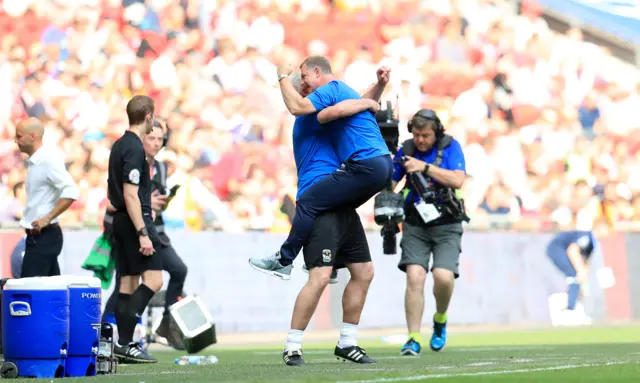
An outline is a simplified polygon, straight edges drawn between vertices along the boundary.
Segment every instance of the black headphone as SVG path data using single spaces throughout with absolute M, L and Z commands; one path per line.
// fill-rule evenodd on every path
M 167 129 L 166 133 L 163 134 L 163 140 L 162 147 L 166 147 L 167 144 L 170 137 L 171 130 L 170 129 L 167 123 L 166 125 Z M 157 127 L 162 129 L 164 130 L 162 126 L 159 121 L 155 120 L 154 119 L 153 126 L 153 127 Z
M 408 130 L 411 134 L 412 130 L 412 121 L 417 118 L 431 121 L 435 121 L 436 126 L 434 129 L 435 134 L 437 138 L 444 136 L 444 128 L 439 118 L 436 113 L 432 110 L 428 109 L 422 109 L 417 112 L 414 115 L 407 123 Z
M 166 128 L 167 128 L 166 132 L 163 136 L 163 147 L 166 147 L 170 137 L 171 131 L 168 125 L 169 124 L 166 124 Z

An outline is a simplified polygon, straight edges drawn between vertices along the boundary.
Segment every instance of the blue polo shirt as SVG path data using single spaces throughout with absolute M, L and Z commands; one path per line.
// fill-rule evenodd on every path
M 589 259 L 597 247 L 597 241 L 594 235 L 591 231 L 569 231 L 567 232 L 562 232 L 556 235 L 552 240 L 550 244 L 550 249 L 555 249 L 559 252 L 562 252 L 562 256 L 566 256 L 566 252 L 570 245 L 574 243 L 579 247 L 583 259 Z
M 308 188 L 323 177 L 331 173 L 340 167 L 340 163 L 331 144 L 331 136 L 329 131 L 322 129 L 317 119 L 317 113 L 296 117 L 293 129 L 293 147 L 298 177 L 298 191 L 296 197 L 297 201 Z
M 460 170 L 466 173 L 466 165 L 464 155 L 460 144 L 457 140 L 453 139 L 450 145 L 444 149 L 443 154 L 442 162 L 439 167 L 446 170 Z M 404 155 L 403 149 L 401 147 L 394 157 L 394 172 L 392 178 L 393 181 L 398 182 L 402 180 L 406 173 L 406 169 L 399 163 L 399 159 Z M 437 152 L 436 143 L 430 150 L 423 152 L 416 150 L 413 157 L 428 163 L 432 163 L 435 161 Z M 406 197 L 407 202 L 414 203 L 419 201 L 420 197 L 412 192 L 410 192 Z M 437 184 L 437 180 L 433 182 Z
M 339 160 L 342 163 L 350 159 L 360 161 L 385 155 L 389 155 L 389 150 L 382 136 L 374 115 L 369 111 L 364 111 L 349 117 L 339 119 L 323 125 L 331 134 L 331 142 Z M 335 105 L 342 101 L 350 99 L 362 99 L 358 93 L 343 82 L 334 80 L 325 85 L 318 88 L 307 97 L 312 103 L 318 112 L 330 106 Z

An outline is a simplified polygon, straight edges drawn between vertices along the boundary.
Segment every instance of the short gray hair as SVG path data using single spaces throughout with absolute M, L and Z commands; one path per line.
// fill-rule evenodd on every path
M 305 66 L 311 69 L 314 68 L 319 68 L 322 73 L 326 75 L 332 75 L 332 69 L 330 63 L 328 59 L 322 56 L 309 56 L 304 60 L 300 66 L 301 70 Z
M 301 93 L 301 77 L 300 73 L 296 73 L 298 72 L 294 73 L 290 76 L 290 80 L 295 90 L 299 93 Z

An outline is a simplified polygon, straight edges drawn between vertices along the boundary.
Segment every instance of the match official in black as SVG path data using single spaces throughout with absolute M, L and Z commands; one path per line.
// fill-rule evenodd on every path
M 174 188 L 170 193 L 166 183 L 167 177 L 167 165 L 156 159 L 157 154 L 167 143 L 169 130 L 166 125 L 157 120 L 153 124 L 153 130 L 143 138 L 143 143 L 148 162 L 151 170 L 152 189 L 151 204 L 156 216 L 154 222 L 156 230 L 162 243 L 155 248 L 156 252 L 154 256 L 162 259 L 163 269 L 168 272 L 170 277 L 165 296 L 165 309 L 161 323 L 157 329 L 156 334 L 166 339 L 169 345 L 178 350 L 184 350 L 184 346 L 171 321 L 169 307 L 178 301 L 182 294 L 187 273 L 187 267 L 174 249 L 168 236 L 165 231 L 162 213 L 178 188 Z M 110 314 L 114 315 L 117 308 L 117 302 L 120 283 L 120 273 L 116 272 L 116 287 L 109 298 L 104 311 L 103 318 Z M 105 234 L 111 235 L 113 228 L 114 213 L 115 209 L 109 203 L 104 219 Z M 111 256 L 117 260 L 118 256 L 113 249 Z
M 133 342 L 133 336 L 136 325 L 154 294 L 162 288 L 162 260 L 153 250 L 162 244 L 153 223 L 151 203 L 151 185 L 150 168 L 147 162 L 142 139 L 153 130 L 155 104 L 152 98 L 145 96 L 134 96 L 127 105 L 126 110 L 130 126 L 123 136 L 114 143 L 109 158 L 108 198 L 115 211 L 113 224 L 117 258 L 117 268 L 120 275 L 120 287 L 115 315 L 118 328 L 119 338 L 115 348 L 115 354 L 121 361 L 137 363 L 153 363 L 158 361 L 146 353 L 139 344 Z M 143 281 L 140 285 L 140 275 Z

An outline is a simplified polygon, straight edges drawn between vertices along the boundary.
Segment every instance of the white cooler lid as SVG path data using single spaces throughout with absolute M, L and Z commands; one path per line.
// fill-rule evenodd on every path
M 30 278 L 13 279 L 9 279 L 4 286 L 4 290 L 67 290 L 67 283 L 61 277 L 28 277 Z
M 101 288 L 101 283 L 100 279 L 92 276 L 65 275 L 63 276 L 58 276 L 66 282 L 66 286 L 70 288 Z

